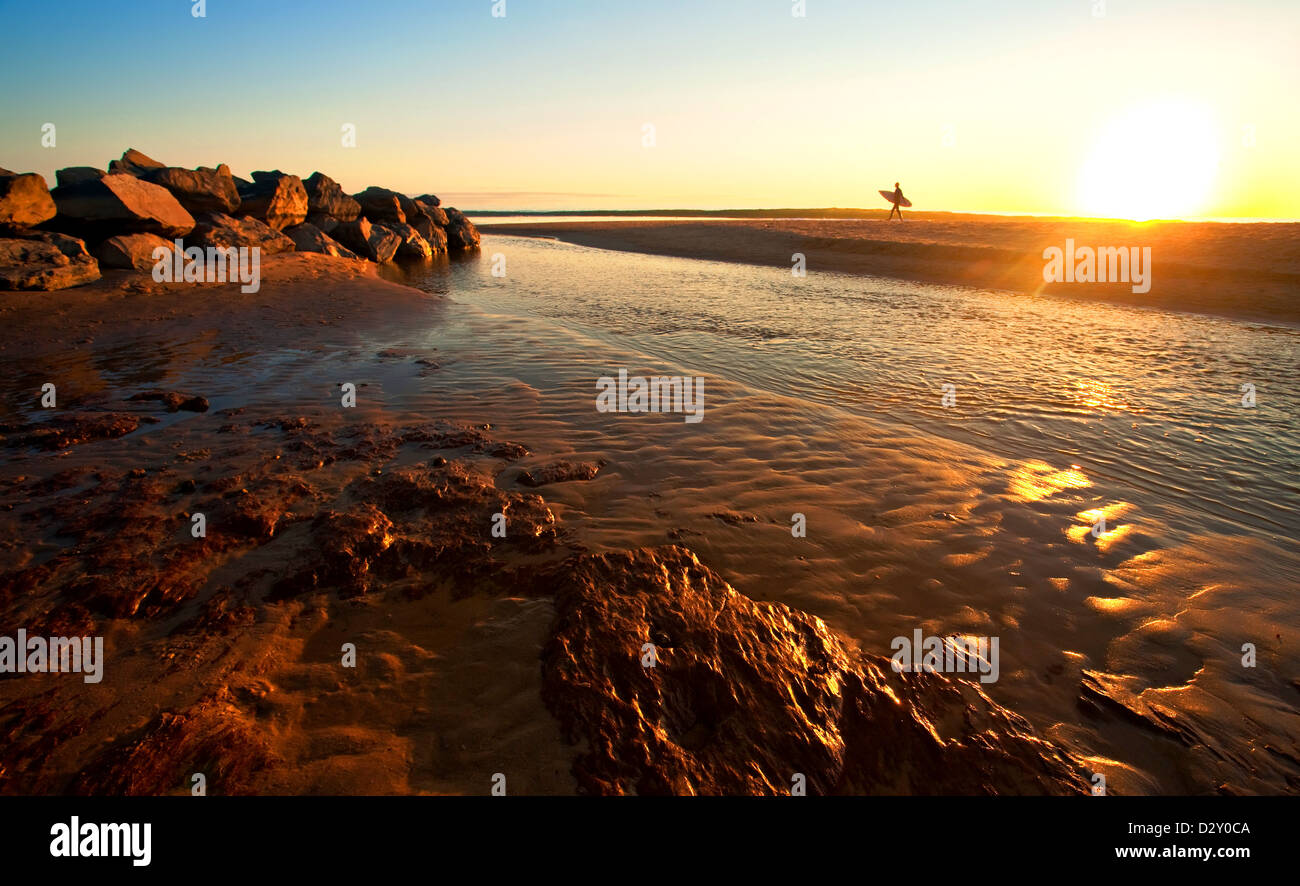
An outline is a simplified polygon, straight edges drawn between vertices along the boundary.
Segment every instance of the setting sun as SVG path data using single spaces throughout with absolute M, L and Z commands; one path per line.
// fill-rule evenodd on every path
M 1143 220 L 1182 217 L 1203 210 L 1213 187 L 1219 162 L 1219 148 L 1212 116 L 1205 108 L 1187 101 L 1138 106 L 1109 122 L 1096 139 L 1079 177 L 1079 209 L 1085 215 Z

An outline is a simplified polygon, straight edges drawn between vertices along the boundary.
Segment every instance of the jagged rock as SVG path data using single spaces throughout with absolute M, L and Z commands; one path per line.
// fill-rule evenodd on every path
M 161 163 L 134 149 L 128 149 L 122 156 L 120 160 L 111 161 L 108 168 L 108 174 L 120 173 L 140 176 L 151 170 L 165 168 L 165 164 Z
M 340 223 L 333 233 L 334 239 L 358 255 L 380 263 L 388 261 L 392 259 L 401 243 L 401 238 L 395 233 L 379 225 L 373 225 L 363 216 L 354 221 Z
M 300 178 L 277 171 L 253 171 L 253 182 L 246 186 L 237 186 L 241 202 L 239 214 L 264 220 L 270 227 L 279 230 L 304 222 L 308 211 L 307 193 Z
M 408 217 L 416 212 L 415 204 L 410 198 L 391 190 L 372 186 L 352 196 L 360 205 L 362 213 L 374 223 L 405 223 Z
M 459 210 L 449 207 L 446 211 L 449 222 L 446 228 L 449 248 L 453 250 L 466 250 L 480 247 L 480 234 L 472 223 Z
M 31 227 L 46 221 L 56 214 L 56 206 L 43 176 L 33 173 L 17 174 L 7 173 L 0 174 L 0 226 L 7 228 Z
M 56 171 L 56 182 L 58 186 L 74 184 L 84 181 L 102 178 L 107 174 L 104 170 L 93 167 L 82 166 L 64 168 Z
M 793 773 L 804 773 L 808 794 L 1087 794 L 1086 768 L 1069 753 L 1034 735 L 1026 720 L 989 700 L 977 684 L 932 673 L 896 673 L 884 657 L 853 653 L 818 619 L 780 604 L 756 602 L 737 592 L 684 548 L 671 546 L 626 553 L 578 556 L 553 573 L 556 614 L 553 635 L 543 651 L 543 697 L 569 740 L 582 747 L 572 769 L 582 791 L 595 794 L 789 794 Z M 644 644 L 654 644 L 655 667 L 643 667 Z
M 347 195 L 336 181 L 317 171 L 303 182 L 308 196 L 308 210 L 310 214 L 329 216 L 340 221 L 352 221 L 361 213 L 361 207 L 358 201 Z
M 220 213 L 207 213 L 200 216 L 192 237 L 194 244 L 205 247 L 259 247 L 264 254 L 271 254 L 295 251 L 295 245 L 293 240 L 256 218 L 248 217 L 237 218 Z
M 285 230 L 285 234 L 292 238 L 298 252 L 312 252 L 352 259 L 359 258 L 356 254 L 342 245 L 310 223 L 304 223 Z
M 142 176 L 145 180 L 163 187 L 173 194 L 185 209 L 195 215 L 204 212 L 217 212 L 230 213 L 237 209 L 241 202 L 235 183 L 227 167 L 222 166 L 217 169 L 202 167 L 194 170 L 172 167 L 146 171 Z
M 126 233 L 153 233 L 165 237 L 183 236 L 193 229 L 195 220 L 167 189 L 127 174 L 109 174 L 101 178 L 58 187 L 51 193 L 59 211 L 49 227 L 95 241 Z
M 84 241 L 54 232 L 40 231 L 25 233 L 18 237 L 0 239 L 0 290 L 57 290 L 88 283 L 100 278 L 99 265 L 86 250 Z
M 449 219 L 446 212 L 439 205 L 428 203 L 418 198 L 414 201 L 418 210 L 428 215 L 432 220 L 434 224 L 444 228 L 449 224 Z
M 170 252 L 174 250 L 174 243 L 154 234 L 142 233 L 115 236 L 103 241 L 95 250 L 95 256 L 103 268 L 132 269 L 143 271 L 151 271 L 158 261 L 154 256 L 155 250 L 161 247 Z
M 412 199 L 422 202 L 434 207 L 439 207 L 441 203 L 440 199 L 436 196 L 431 194 L 424 194 Z
M 434 252 L 428 241 L 423 238 L 417 230 L 410 225 L 392 223 L 384 226 L 398 235 L 401 240 L 396 253 L 397 257 L 426 261 L 432 258 Z

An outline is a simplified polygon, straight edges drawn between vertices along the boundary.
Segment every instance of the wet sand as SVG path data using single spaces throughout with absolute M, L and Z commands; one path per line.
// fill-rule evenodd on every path
M 598 248 L 790 268 L 795 252 L 805 255 L 808 272 L 828 271 L 1078 298 L 1271 322 L 1300 323 L 1300 223 L 1122 222 L 928 214 L 911 214 L 902 222 L 871 219 L 796 219 L 583 221 L 539 220 L 523 223 L 495 223 L 488 217 L 478 227 L 485 233 L 546 237 Z M 1150 292 L 1134 293 L 1130 284 L 1094 283 L 1044 283 L 1044 248 L 1064 246 L 1067 238 L 1088 247 L 1151 247 L 1153 272 Z
M 88 684 L 72 673 L 0 677 L 0 792 L 182 794 L 202 772 L 209 793 L 488 793 L 495 773 L 508 773 L 511 793 L 787 793 L 793 772 L 803 773 L 814 793 L 1082 793 L 1088 785 L 1084 761 L 993 702 L 976 683 L 929 674 L 900 674 L 805 612 L 745 597 L 686 548 L 668 543 L 622 551 L 569 524 L 550 498 L 598 501 L 604 463 L 557 450 L 558 434 L 519 441 L 495 431 L 492 403 L 465 396 L 438 415 L 399 406 L 390 393 L 439 378 L 441 355 L 377 345 L 443 322 L 445 300 L 376 278 L 367 265 L 298 253 L 265 260 L 261 292 L 245 295 L 234 285 L 164 286 L 139 275 L 115 272 L 93 286 L 41 296 L 6 296 L 0 311 L 10 333 L 0 354 L 6 406 L 0 455 L 0 607 L 8 630 L 55 636 L 103 635 L 108 655 L 103 683 Z M 340 407 L 339 384 L 357 379 L 357 407 Z M 36 408 L 43 383 L 57 384 L 58 407 Z M 646 641 L 662 649 L 656 669 L 640 662 Z M 508 515 L 505 538 L 490 531 L 497 513 Z M 346 643 L 356 644 L 356 668 L 343 667 Z M 192 516 L 202 513 L 208 533 L 194 537 Z

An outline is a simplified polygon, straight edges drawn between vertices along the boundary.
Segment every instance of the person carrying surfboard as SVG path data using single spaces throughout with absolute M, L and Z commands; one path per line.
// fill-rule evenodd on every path
M 894 193 L 892 199 L 893 206 L 887 220 L 892 220 L 894 212 L 898 213 L 899 220 L 903 220 L 900 206 L 904 203 L 905 199 L 899 183 L 896 181 Z

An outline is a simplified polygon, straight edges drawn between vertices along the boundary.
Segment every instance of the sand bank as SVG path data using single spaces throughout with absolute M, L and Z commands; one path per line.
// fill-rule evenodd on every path
M 808 274 L 829 271 L 1085 299 L 1270 322 L 1300 323 L 1300 223 L 1253 223 L 1247 224 L 1154 222 L 1146 223 L 977 216 L 930 216 L 895 222 L 855 219 L 776 219 L 565 222 L 561 219 L 496 225 L 486 218 L 479 228 L 485 233 L 548 237 L 598 248 L 790 268 L 794 253 L 805 255 Z M 1129 283 L 1044 283 L 1044 250 L 1053 246 L 1064 249 L 1067 239 L 1092 248 L 1151 248 L 1151 289 L 1137 293 Z

